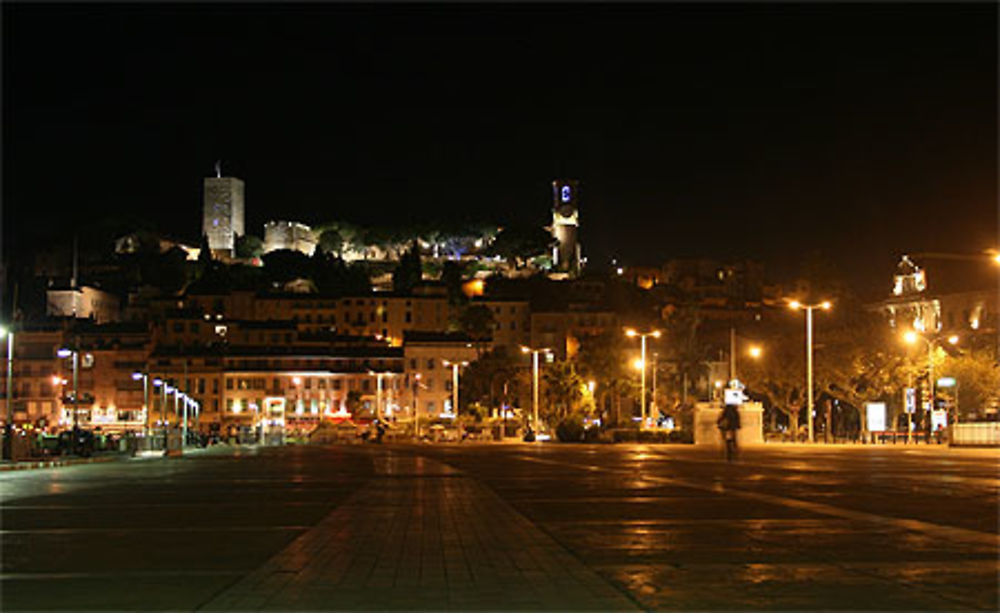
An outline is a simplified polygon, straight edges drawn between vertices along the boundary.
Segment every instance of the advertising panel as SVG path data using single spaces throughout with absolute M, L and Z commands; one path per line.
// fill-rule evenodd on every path
M 886 427 L 886 407 L 885 403 L 866 403 L 866 411 L 868 431 L 873 432 L 878 432 L 885 431 Z
M 934 410 L 931 415 L 931 424 L 932 430 L 936 431 L 940 428 L 942 429 L 947 427 L 947 411 L 943 410 Z

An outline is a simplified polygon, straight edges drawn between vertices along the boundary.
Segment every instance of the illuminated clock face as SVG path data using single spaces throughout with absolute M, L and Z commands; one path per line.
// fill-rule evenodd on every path
M 570 201 L 571 195 L 571 190 L 570 186 L 563 186 L 561 189 L 561 201 L 565 203 Z

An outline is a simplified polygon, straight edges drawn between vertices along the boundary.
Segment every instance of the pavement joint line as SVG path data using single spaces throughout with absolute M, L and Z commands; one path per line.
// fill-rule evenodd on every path
M 193 533 L 243 532 L 292 531 L 303 531 L 309 529 L 313 526 L 299 525 L 280 526 L 194 526 L 172 527 L 159 526 L 82 528 L 43 528 L 21 529 L 0 529 L 0 535 L 22 534 L 27 535 L 38 534 L 67 535 L 79 533 L 83 534 L 122 533 L 134 532 L 149 533 L 153 532 L 162 533 Z
M 76 579 L 105 579 L 138 578 L 214 576 L 242 576 L 246 571 L 236 570 L 195 570 L 174 569 L 158 571 L 139 571 L 117 570 L 112 571 L 64 572 L 58 571 L 49 573 L 41 572 L 9 573 L 0 573 L 0 581 L 31 580 Z
M 663 477 L 652 475 L 640 475 L 639 479 L 648 481 L 688 487 L 718 493 L 726 493 L 745 498 L 783 506 L 801 509 L 820 514 L 882 525 L 888 525 L 907 530 L 935 534 L 943 534 L 953 539 L 980 544 L 989 541 L 1000 546 L 1000 535 L 962 528 L 937 524 L 920 520 L 888 517 L 866 512 L 846 509 L 827 504 L 808 501 L 727 487 L 718 482 L 708 485 L 683 479 Z M 554 465 L 572 467 L 596 472 L 635 475 L 624 469 L 616 469 L 591 465 L 583 465 L 523 455 L 521 458 L 529 461 Z

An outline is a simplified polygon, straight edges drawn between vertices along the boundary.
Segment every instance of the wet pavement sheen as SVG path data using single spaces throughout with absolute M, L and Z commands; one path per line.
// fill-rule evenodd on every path
M 222 451 L 185 457 L 2 473 L 2 610 L 52 609 L 163 610 L 545 609 L 752 610 L 996 610 L 998 605 L 998 457 L 997 450 L 972 450 L 777 446 L 745 450 L 737 464 L 727 465 L 716 451 L 683 446 L 440 445 L 436 446 L 361 446 Z

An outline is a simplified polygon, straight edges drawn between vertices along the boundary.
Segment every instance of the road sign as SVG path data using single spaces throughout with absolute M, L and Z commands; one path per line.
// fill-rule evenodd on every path
M 904 401 L 905 411 L 908 413 L 915 413 L 916 407 L 916 388 L 905 388 L 904 393 Z

